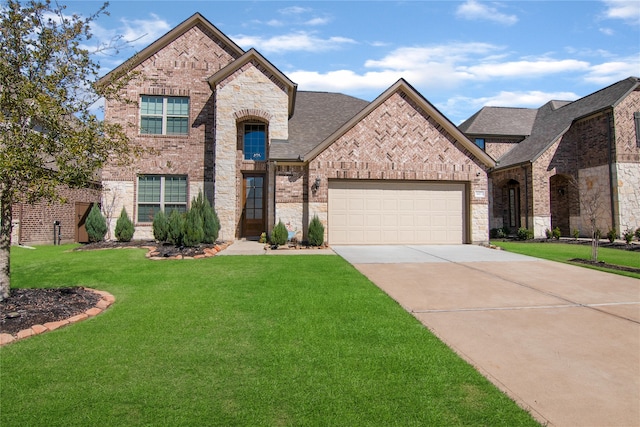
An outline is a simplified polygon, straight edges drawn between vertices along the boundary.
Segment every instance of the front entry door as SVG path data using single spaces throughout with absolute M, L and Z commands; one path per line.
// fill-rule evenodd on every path
M 265 231 L 265 219 L 266 215 L 265 202 L 265 175 L 252 174 L 254 175 L 245 175 L 243 179 L 243 212 L 242 219 L 243 237 L 256 237 L 261 235 Z

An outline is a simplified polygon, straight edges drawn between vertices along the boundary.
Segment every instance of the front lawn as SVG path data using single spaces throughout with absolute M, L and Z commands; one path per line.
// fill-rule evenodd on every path
M 12 284 L 17 287 L 53 287 L 80 285 L 108 291 L 116 297 L 116 303 L 100 316 L 67 327 L 23 340 L 0 349 L 0 426 L 128 426 L 151 425 L 184 426 L 313 426 L 538 425 L 531 417 L 437 339 L 414 318 L 338 256 L 241 256 L 179 261 L 146 261 L 143 250 L 127 249 L 71 253 L 64 247 L 12 248 Z
M 531 256 L 566 263 L 575 258 L 587 260 L 591 258 L 591 245 L 586 245 L 550 242 L 524 242 L 496 241 L 492 243 L 506 250 L 513 252 Z M 640 268 L 640 251 L 628 251 L 619 249 L 603 248 L 598 248 L 598 260 L 610 264 L 636 268 Z M 587 267 L 631 277 L 640 278 L 640 273 L 620 271 L 597 267 L 589 266 Z M 574 263 L 576 265 L 586 267 L 586 265 Z

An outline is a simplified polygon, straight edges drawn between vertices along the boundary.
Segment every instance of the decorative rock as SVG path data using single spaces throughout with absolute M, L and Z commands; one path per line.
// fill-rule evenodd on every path
M 44 327 L 46 326 L 41 325 L 37 324 L 39 325 L 33 325 L 31 329 L 33 330 L 35 334 L 39 334 L 48 331 L 48 328 Z
M 86 314 L 90 317 L 96 316 L 102 312 L 102 309 L 101 309 L 97 307 L 93 307 L 93 308 L 86 310 L 85 313 Z
M 70 323 L 74 323 L 82 320 L 86 320 L 89 316 L 87 314 L 83 313 L 82 313 L 68 319 Z
M 35 335 L 34 331 L 30 328 L 28 329 L 24 329 L 18 332 L 16 336 L 17 336 L 17 339 L 21 339 L 29 337 Z
M 43 325 L 45 327 L 49 330 L 51 331 L 59 328 L 68 324 L 69 324 L 69 320 L 62 320 L 60 321 L 52 322 L 48 322 Z
M 14 338 L 11 334 L 3 333 L 1 334 L 0 335 L 0 346 L 2 346 L 13 342 L 14 340 L 15 342 L 15 336 Z

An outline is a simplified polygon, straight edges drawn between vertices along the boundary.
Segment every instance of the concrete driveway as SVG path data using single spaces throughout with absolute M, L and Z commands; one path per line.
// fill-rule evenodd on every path
M 337 246 L 332 248 L 389 295 L 497 386 L 540 421 L 555 426 L 640 426 L 640 280 L 471 245 L 453 246 Z

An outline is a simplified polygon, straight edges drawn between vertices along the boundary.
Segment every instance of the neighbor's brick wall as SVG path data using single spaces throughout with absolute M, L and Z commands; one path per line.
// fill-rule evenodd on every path
M 94 188 L 74 189 L 63 187 L 58 188 L 58 195 L 64 199 L 67 203 L 55 202 L 40 202 L 35 204 L 19 203 L 14 204 L 12 208 L 13 219 L 12 244 L 53 244 L 53 221 L 61 221 L 61 238 L 63 243 L 74 242 L 76 238 L 76 231 L 77 221 L 75 211 L 75 202 L 96 203 L 100 202 L 100 188 L 96 185 Z
M 485 152 L 491 156 L 492 158 L 497 160 L 499 159 L 516 146 L 524 139 L 522 138 L 509 138 L 489 137 L 485 137 Z
M 203 26 L 197 25 L 189 30 L 135 68 L 141 75 L 129 83 L 122 93 L 131 104 L 110 101 L 106 103 L 105 120 L 122 124 L 133 144 L 151 151 L 144 154 L 127 167 L 111 164 L 104 167 L 103 178 L 111 187 L 126 188 L 127 192 L 136 187 L 137 174 L 188 175 L 189 188 L 188 201 L 198 194 L 192 194 L 193 188 L 204 189 L 208 198 L 213 199 L 214 166 L 215 162 L 214 143 L 214 96 L 206 80 L 213 74 L 234 60 L 234 53 Z M 139 135 L 139 103 L 140 95 L 188 96 L 190 100 L 189 132 L 187 136 Z M 119 196 L 128 202 L 127 210 L 132 218 L 138 217 L 135 207 L 136 194 Z M 116 206 L 115 211 L 120 211 L 121 206 Z
M 486 215 L 488 202 L 488 180 L 485 166 L 472 155 L 467 149 L 406 95 L 399 91 L 390 97 L 309 163 L 309 180 L 307 184 L 310 206 L 322 213 L 327 209 L 317 206 L 328 202 L 328 179 L 413 180 L 470 182 L 471 209 L 470 218 L 477 218 L 474 206 L 479 205 Z M 472 222 L 471 236 L 473 241 L 487 240 L 489 225 L 485 222 Z M 310 187 L 316 176 L 321 178 L 321 186 L 317 192 L 311 192 Z M 476 192 L 484 192 L 484 197 L 475 198 Z

